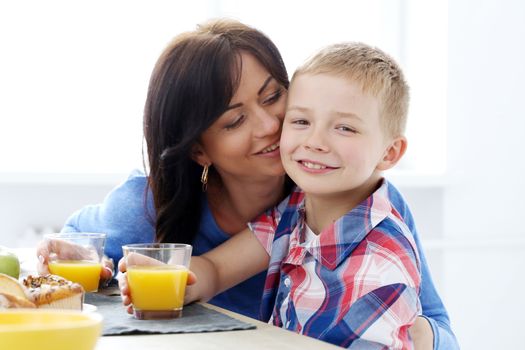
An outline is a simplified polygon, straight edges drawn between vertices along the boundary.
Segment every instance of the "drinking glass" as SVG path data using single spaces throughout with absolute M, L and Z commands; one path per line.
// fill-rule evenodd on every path
M 86 292 L 94 292 L 98 291 L 99 282 L 102 265 L 102 260 L 106 238 L 106 234 L 102 233 L 56 233 L 54 234 L 47 234 L 43 237 L 48 241 L 49 253 L 48 268 L 51 273 L 57 275 L 74 282 L 81 284 Z
M 187 244 L 159 243 L 151 243 L 149 244 L 131 244 L 123 246 L 123 252 L 127 267 L 127 278 L 131 296 L 134 317 L 138 319 L 169 319 L 181 317 L 192 250 L 192 246 Z

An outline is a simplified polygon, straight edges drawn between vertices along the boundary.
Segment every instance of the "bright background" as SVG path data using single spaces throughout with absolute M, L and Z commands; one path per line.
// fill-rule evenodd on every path
M 409 151 L 402 164 L 389 177 L 402 190 L 413 210 L 437 287 L 449 311 L 454 329 L 463 349 L 513 349 L 522 347 L 521 325 L 525 324 L 525 300 L 520 293 L 525 287 L 522 276 L 525 265 L 525 230 L 517 219 L 525 213 L 524 162 L 520 150 L 525 150 L 525 115 L 523 106 L 525 71 L 525 3 L 518 0 L 440 1 L 395 0 L 343 1 L 133 1 L 117 0 L 65 1 L 0 1 L 0 244 L 14 247 L 34 244 L 42 232 L 59 229 L 68 215 L 85 204 L 100 202 L 109 190 L 124 179 L 131 169 L 142 167 L 142 112 L 149 76 L 159 54 L 173 36 L 211 17 L 230 16 L 260 29 L 271 37 L 280 49 L 290 74 L 299 63 L 321 46 L 342 40 L 360 40 L 378 46 L 393 55 L 405 70 L 412 94 L 408 131 Z

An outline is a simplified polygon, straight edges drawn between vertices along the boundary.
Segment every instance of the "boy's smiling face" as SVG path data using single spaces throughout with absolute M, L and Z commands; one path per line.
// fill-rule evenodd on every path
M 329 74 L 310 74 L 306 73 L 296 77 L 291 85 L 288 97 L 288 104 L 281 139 L 281 157 L 286 171 L 299 187 L 309 194 L 320 195 L 336 195 L 367 192 L 376 185 L 380 177 L 380 170 L 384 170 L 384 159 L 390 147 L 390 138 L 385 136 L 380 119 L 380 102 L 378 98 L 363 92 L 360 85 L 349 79 Z

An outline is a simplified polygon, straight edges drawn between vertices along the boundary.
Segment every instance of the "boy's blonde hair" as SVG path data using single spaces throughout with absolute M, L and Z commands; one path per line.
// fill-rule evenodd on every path
M 409 89 L 402 72 L 395 60 L 379 49 L 357 42 L 346 42 L 327 46 L 310 58 L 295 71 L 292 81 L 298 76 L 304 74 L 331 74 L 350 79 L 360 84 L 364 93 L 368 93 L 380 99 L 380 115 L 385 132 L 389 133 L 393 137 L 403 135 L 405 129 L 408 110 L 409 94 Z

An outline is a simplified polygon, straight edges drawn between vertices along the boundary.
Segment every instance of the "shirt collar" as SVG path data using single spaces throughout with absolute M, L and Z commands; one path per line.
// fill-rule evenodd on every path
M 328 269 L 333 270 L 352 253 L 353 250 L 357 247 L 370 231 L 386 218 L 392 212 L 392 208 L 388 195 L 388 182 L 384 179 L 381 185 L 375 192 L 353 209 L 340 218 L 324 230 L 313 241 L 303 244 L 301 239 L 306 229 L 304 199 L 298 204 L 298 221 L 291 234 L 290 239 L 290 247 L 288 255 L 284 262 L 290 264 L 301 265 L 307 252 L 311 254 L 316 260 Z

